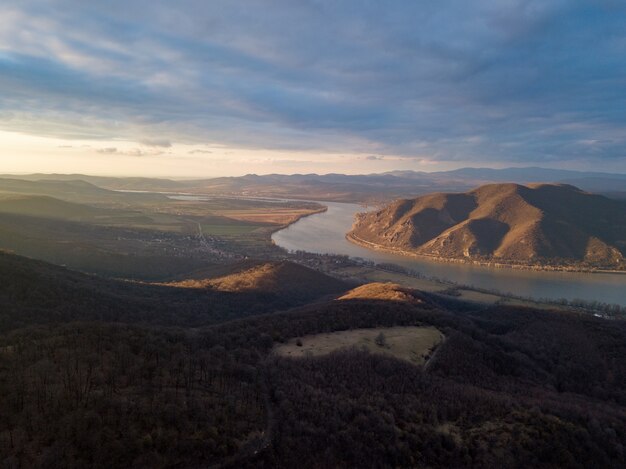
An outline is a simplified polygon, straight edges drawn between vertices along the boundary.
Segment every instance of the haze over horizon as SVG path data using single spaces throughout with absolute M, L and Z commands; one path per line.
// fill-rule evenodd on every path
M 396 170 L 434 171 L 468 167 L 502 168 L 527 166 L 626 173 L 626 28 L 626 4 L 617 1 L 511 0 L 500 2 L 449 0 L 432 4 L 409 2 L 254 1 L 108 2 L 9 0 L 0 5 L 4 22 L 0 37 L 0 173 L 83 173 L 114 176 L 207 177 L 253 173 L 335 173 L 364 174 Z

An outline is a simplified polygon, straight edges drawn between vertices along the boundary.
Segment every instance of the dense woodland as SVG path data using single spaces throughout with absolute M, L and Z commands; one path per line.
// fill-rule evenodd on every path
M 266 264 L 247 263 L 197 273 L 199 280 L 157 285 L 107 279 L 4 253 L 0 255 L 0 426 L 0 461 L 7 467 L 194 467 L 199 465 L 313 467 L 446 467 L 587 466 L 594 461 L 606 467 L 624 465 L 623 445 L 626 438 L 626 327 L 622 321 L 597 319 L 587 315 L 494 307 L 486 309 L 442 297 L 417 294 L 411 302 L 352 299 L 339 301 L 322 298 L 348 290 L 349 285 L 288 263 Z M 294 360 L 272 355 L 273 344 L 308 334 L 358 328 L 398 325 L 433 325 L 447 336 L 424 368 L 359 350 L 347 350 L 324 357 Z M 203 275 L 215 275 L 223 280 L 204 282 Z M 264 314 L 296 307 L 288 312 Z
M 277 280 L 285 283 L 296 282 L 291 289 L 280 288 L 275 291 L 248 290 L 239 292 L 223 291 L 207 288 L 187 288 L 171 285 L 144 284 L 103 278 L 72 271 L 64 268 L 6 253 L 0 252 L 0 333 L 25 326 L 75 321 L 92 321 L 139 323 L 169 326 L 185 326 L 196 327 L 255 314 L 285 309 L 307 303 L 325 295 L 342 292 L 349 287 L 344 282 L 319 274 L 308 269 L 308 282 L 301 271 L 285 270 Z M 229 271 L 240 269 L 246 270 L 254 261 L 228 267 Z
M 32 264 L 14 256 L 4 256 L 1 303 L 5 331 L 0 340 L 0 459 L 5 467 L 379 467 L 623 467 L 626 462 L 626 323 L 587 315 L 495 306 L 487 309 L 417 293 L 414 302 L 353 299 L 324 301 L 285 312 L 251 316 L 220 323 L 210 312 L 230 309 L 229 318 L 249 315 L 252 311 L 214 300 L 198 313 L 192 301 L 167 302 L 156 308 L 159 296 L 151 290 L 134 303 L 136 285 L 111 298 L 109 287 L 99 289 L 101 297 L 86 289 L 86 277 L 38 263 Z M 272 355 L 273 345 L 301 335 L 357 328 L 399 325 L 434 325 L 447 336 L 424 367 L 351 348 L 319 358 L 289 359 Z M 196 322 L 199 313 L 199 327 L 179 327 L 191 317 Z M 185 295 L 203 295 L 195 290 L 184 290 Z

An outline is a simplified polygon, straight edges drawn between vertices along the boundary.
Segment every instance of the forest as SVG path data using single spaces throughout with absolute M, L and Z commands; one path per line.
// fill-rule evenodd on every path
M 66 290 L 40 290 L 51 278 L 43 272 L 53 268 L 57 282 L 64 277 L 54 267 L 24 262 L 22 276 L 14 274 L 10 292 L 3 286 L 1 300 L 5 331 L 0 340 L 0 450 L 4 467 L 558 467 L 619 467 L 625 465 L 626 417 L 626 323 L 583 314 L 501 306 L 479 307 L 441 296 L 413 292 L 411 301 L 363 299 L 353 294 L 342 300 L 326 299 L 280 312 L 254 314 L 214 298 L 198 316 L 206 319 L 210 310 L 232 309 L 226 320 L 198 321 L 192 302 L 171 302 L 154 309 L 154 303 L 134 303 L 129 291 L 116 298 L 117 315 L 97 309 L 104 302 L 84 290 L 79 277 L 72 277 L 76 289 L 63 304 L 76 303 L 75 313 L 55 310 L 54 294 L 62 295 Z M 423 366 L 353 348 L 314 358 L 284 358 L 272 353 L 275 345 L 303 335 L 361 328 L 428 325 L 438 328 L 446 337 Z M 46 323 L 20 318 L 19 282 L 36 267 L 40 276 L 32 298 L 24 292 L 22 303 L 34 314 L 57 311 Z

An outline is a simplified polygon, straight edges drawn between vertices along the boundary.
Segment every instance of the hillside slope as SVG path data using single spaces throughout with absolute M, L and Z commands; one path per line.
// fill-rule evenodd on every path
M 100 216 L 105 216 L 114 211 L 86 205 L 66 201 L 47 196 L 31 195 L 7 195 L 5 196 L 0 196 L 0 214 L 15 214 L 25 216 L 52 218 L 67 220 L 93 220 Z
M 347 285 L 336 279 L 301 265 L 285 261 L 277 262 L 252 262 L 244 263 L 234 272 L 209 278 L 189 279 L 166 284 L 181 288 L 204 289 L 220 292 L 231 293 L 287 296 L 305 301 L 310 301 L 325 295 L 346 291 Z
M 348 284 L 307 268 L 289 263 L 282 263 L 269 271 L 260 270 L 255 281 L 261 286 L 279 279 L 283 286 L 263 290 L 253 289 L 188 288 L 191 284 L 184 281 L 169 285 L 140 283 L 109 279 L 81 273 L 41 261 L 34 260 L 0 251 L 0 334 L 6 331 L 37 324 L 59 324 L 74 321 L 95 321 L 150 324 L 164 326 L 200 326 L 237 318 L 298 306 L 328 295 L 347 291 Z M 227 267 L 233 272 L 224 278 L 249 277 L 250 265 L 235 265 Z M 206 283 L 219 282 L 219 274 L 215 273 L 218 280 L 206 279 Z M 299 289 L 295 284 L 301 281 L 302 285 Z M 294 281 L 287 280 L 290 275 Z
M 408 200 L 398 200 L 377 211 L 359 215 L 347 238 L 370 247 L 377 247 L 445 259 L 459 259 L 471 261 L 491 261 L 516 264 L 539 264 L 578 265 L 616 269 L 626 269 L 624 258 L 626 254 L 626 203 L 584 192 L 572 186 L 556 184 L 537 184 L 526 186 L 515 184 L 489 184 L 465 193 L 435 193 Z
M 297 309 L 194 328 L 161 326 L 186 324 L 192 297 L 201 300 L 207 310 L 214 310 L 224 296 L 199 295 L 207 289 L 146 286 L 124 282 L 128 289 L 113 302 L 104 304 L 122 284 L 72 272 L 47 264 L 0 253 L 0 317 L 31 319 L 20 330 L 0 331 L 0 455 L 6 467 L 215 467 L 268 468 L 370 467 L 489 468 L 623 467 L 626 463 L 626 322 L 580 314 L 498 306 L 482 309 L 467 305 L 455 311 L 439 307 L 424 294 L 389 284 L 364 285 L 339 300 L 307 305 Z M 355 347 L 340 348 L 327 356 L 292 358 L 275 354 L 276 346 L 306 336 L 364 329 L 401 327 L 437 328 L 446 338 L 427 353 L 425 366 Z M 221 292 L 231 297 L 239 318 L 249 312 L 250 304 L 241 293 Z M 149 287 L 138 310 L 147 314 L 142 321 L 136 308 L 124 299 Z M 178 302 L 158 291 L 164 289 L 178 292 Z M 170 309 L 169 320 L 154 320 Z

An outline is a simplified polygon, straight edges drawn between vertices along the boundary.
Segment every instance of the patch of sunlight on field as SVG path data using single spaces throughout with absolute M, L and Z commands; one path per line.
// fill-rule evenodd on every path
M 295 358 L 321 356 L 345 348 L 365 349 L 372 353 L 379 353 L 388 355 L 420 365 L 424 363 L 437 345 L 443 341 L 444 335 L 437 329 L 433 327 L 398 327 L 359 329 L 303 336 L 291 339 L 287 343 L 276 346 L 274 350 L 278 355 Z M 377 340 L 382 332 L 383 340 Z

